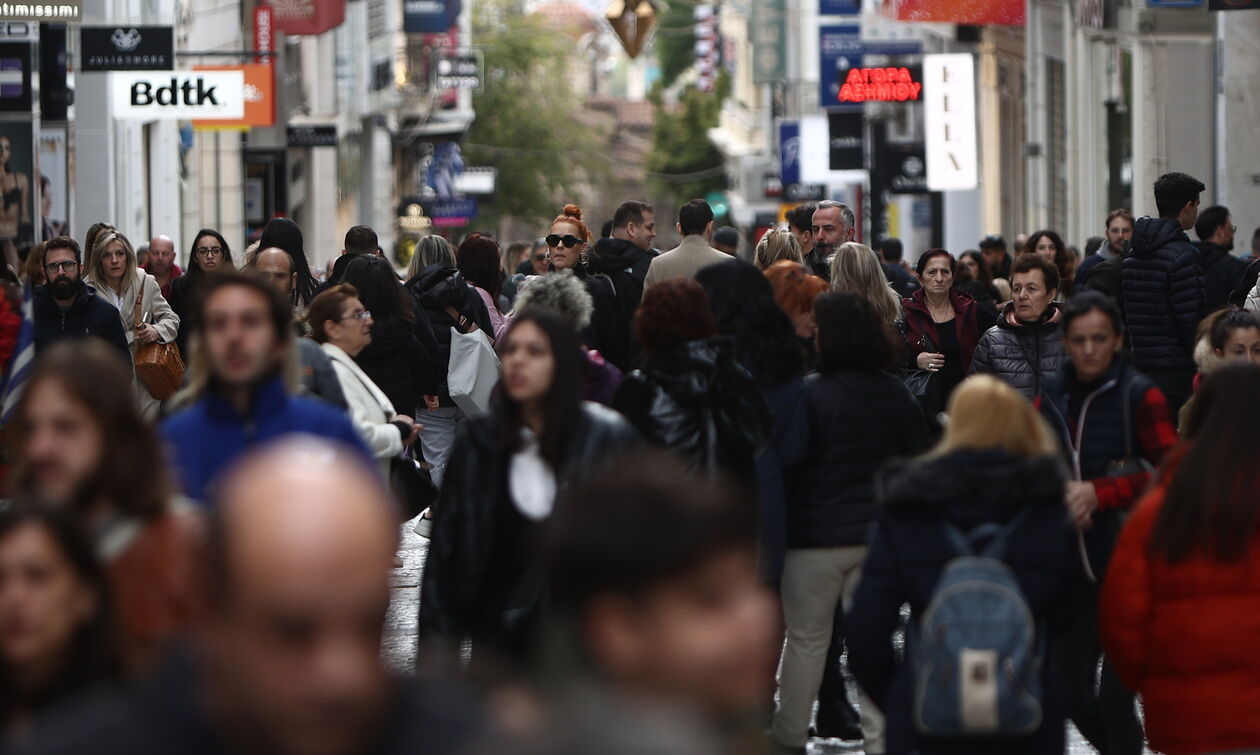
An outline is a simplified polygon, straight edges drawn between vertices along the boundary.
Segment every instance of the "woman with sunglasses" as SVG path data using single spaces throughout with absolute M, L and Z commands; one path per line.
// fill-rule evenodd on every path
M 172 282 L 168 302 L 171 308 L 179 318 L 180 329 L 175 341 L 184 357 L 185 364 L 189 362 L 191 354 L 188 349 L 187 338 L 196 328 L 193 313 L 200 289 L 207 275 L 234 270 L 230 247 L 222 235 L 216 230 L 204 228 L 196 233 L 189 255 L 187 272 Z
M 623 371 L 629 368 L 631 350 L 628 331 L 621 325 L 623 321 L 615 292 L 607 276 L 590 274 L 586 266 L 586 254 L 593 234 L 582 220 L 582 209 L 575 205 L 569 204 L 564 207 L 563 213 L 554 220 L 549 234 L 545 238 L 552 271 L 570 270 L 585 283 L 594 303 L 594 311 L 590 324 L 580 334 L 584 343 L 589 349 L 597 351 L 606 359 Z

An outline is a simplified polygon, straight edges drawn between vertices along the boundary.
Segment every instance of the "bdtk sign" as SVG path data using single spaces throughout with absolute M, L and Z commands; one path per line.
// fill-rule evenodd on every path
M 244 117 L 245 96 L 243 71 L 175 71 L 143 75 L 111 73 L 111 103 L 114 117 L 124 119 L 162 120 L 167 119 L 236 120 Z

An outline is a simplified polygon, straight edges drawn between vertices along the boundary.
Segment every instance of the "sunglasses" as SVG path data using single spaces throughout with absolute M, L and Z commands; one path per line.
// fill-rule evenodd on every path
M 537 254 L 533 255 L 533 260 L 540 262 L 546 260 L 546 253 Z
M 568 233 L 562 237 L 556 234 L 552 234 L 545 237 L 545 241 L 550 248 L 557 248 L 562 244 L 567 248 L 573 248 L 582 242 L 582 240 Z

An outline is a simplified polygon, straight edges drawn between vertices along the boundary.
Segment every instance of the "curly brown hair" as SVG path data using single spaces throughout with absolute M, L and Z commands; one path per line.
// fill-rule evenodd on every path
M 659 353 L 691 341 L 717 336 L 717 325 L 705 289 L 691 278 L 676 278 L 656 284 L 646 290 L 635 316 L 635 330 L 643 350 L 648 354 Z

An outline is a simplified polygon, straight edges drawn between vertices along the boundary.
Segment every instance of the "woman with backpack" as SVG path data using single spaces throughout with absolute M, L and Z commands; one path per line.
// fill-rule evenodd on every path
M 1254 638 L 1260 630 L 1260 487 L 1256 486 L 1253 448 L 1260 416 L 1260 366 L 1229 363 L 1206 377 L 1184 432 L 1186 443 L 1168 457 L 1158 484 L 1137 507 L 1119 538 L 1102 592 L 1099 622 L 1102 644 L 1120 679 L 1142 695 L 1150 747 L 1171 755 L 1198 753 L 1252 753 L 1260 751 L 1260 719 L 1256 697 L 1260 684 L 1260 659 Z
M 977 375 L 962 382 L 948 406 L 951 420 L 939 445 L 921 460 L 891 465 L 877 481 L 882 507 L 846 624 L 853 672 L 862 688 L 880 705 L 887 719 L 887 754 L 1061 755 L 1065 748 L 1065 704 L 1050 672 L 1055 662 L 1051 639 L 1069 623 L 1085 581 L 1076 539 L 1063 509 L 1063 480 L 1053 433 L 1014 389 L 994 377 Z M 970 577 L 999 583 L 981 590 L 960 588 L 957 558 L 982 555 Z M 908 603 L 912 612 L 902 661 L 890 641 L 901 625 L 901 605 Z M 1004 611 L 1013 619 L 1007 623 L 993 620 Z

